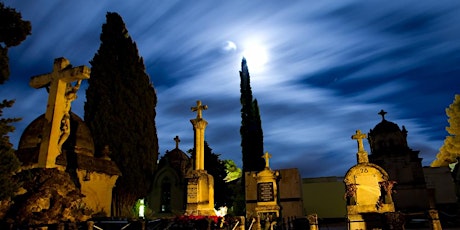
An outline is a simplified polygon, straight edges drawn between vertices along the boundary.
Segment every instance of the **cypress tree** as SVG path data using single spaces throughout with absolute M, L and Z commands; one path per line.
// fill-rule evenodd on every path
M 240 101 L 242 106 L 241 111 L 242 122 L 240 129 L 242 153 L 242 159 L 243 165 L 242 169 L 243 173 L 240 186 L 240 191 L 242 191 L 242 196 L 235 196 L 234 207 L 234 212 L 238 215 L 245 215 L 245 172 L 260 171 L 264 169 L 265 165 L 263 158 L 263 134 L 261 124 L 260 114 L 257 100 L 253 99 L 252 90 L 250 84 L 250 77 L 246 60 L 244 57 L 241 64 L 242 68 L 240 72 L 240 90 L 241 94 Z
M 243 172 L 260 171 L 264 169 L 265 165 L 263 158 L 263 134 L 258 103 L 253 97 L 250 82 L 250 77 L 246 60 L 244 57 L 242 63 L 242 69 L 240 72 L 240 78 L 241 82 L 240 84 L 241 96 L 240 101 L 242 106 L 241 110 L 242 124 L 240 129 L 241 139 L 242 154 L 243 168 Z
M 145 68 L 143 58 L 139 56 L 137 45 L 132 40 L 120 15 L 109 12 L 106 16 L 107 22 L 103 24 L 100 38 L 101 44 L 96 54 L 90 62 L 92 69 L 86 92 L 85 113 L 85 120 L 90 128 L 94 139 L 96 152 L 100 153 L 104 147 L 108 145 L 111 153 L 110 157 L 115 161 L 122 172 L 122 176 L 118 179 L 114 193 L 115 215 L 128 216 L 137 199 L 146 197 L 151 181 L 151 176 L 156 168 L 156 164 L 158 157 L 158 141 L 155 122 L 157 98 L 155 90 Z
M 15 128 L 10 124 L 20 120 L 19 118 L 3 118 L 3 109 L 11 107 L 15 100 L 3 100 L 0 104 L 0 200 L 4 200 L 12 197 L 19 187 L 18 181 L 13 178 L 13 174 L 19 169 L 20 163 L 14 152 L 13 146 L 10 142 L 8 133 L 13 132 Z M 10 47 L 19 45 L 30 33 L 31 29 L 31 25 L 29 21 L 22 20 L 22 15 L 13 8 L 5 7 L 1 1 L 0 4 L 0 84 L 4 84 L 9 77 L 10 74 L 9 69 L 8 48 Z

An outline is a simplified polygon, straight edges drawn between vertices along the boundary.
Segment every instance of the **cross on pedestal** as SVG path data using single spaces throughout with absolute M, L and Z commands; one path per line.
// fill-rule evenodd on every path
M 48 168 L 52 168 L 56 167 L 55 163 L 56 157 L 60 154 L 62 145 L 68 137 L 70 133 L 70 114 L 71 102 L 76 99 L 76 94 L 83 79 L 89 79 L 90 75 L 90 69 L 85 66 L 72 67 L 67 59 L 63 58 L 54 59 L 53 72 L 32 77 L 30 81 L 30 86 L 37 89 L 45 87 L 49 89 L 49 93 L 47 107 L 45 114 L 46 122 L 43 129 L 42 140 L 40 147 L 38 167 Z M 72 85 L 73 82 L 78 82 L 74 85 Z
M 195 170 L 204 170 L 204 142 L 205 136 L 204 138 L 205 129 L 207 125 L 207 121 L 202 118 L 202 110 L 206 110 L 208 108 L 206 105 L 202 105 L 200 100 L 197 101 L 197 106 L 195 107 L 191 107 L 192 112 L 197 112 L 197 117 L 194 119 L 190 120 L 193 125 L 194 129 L 195 146 L 195 160 L 194 158 L 195 164 Z
M 174 140 L 176 144 L 176 149 L 180 148 L 179 147 L 179 144 L 180 140 L 178 136 L 177 135 L 174 139 Z
M 191 107 L 192 112 L 197 112 L 197 117 L 195 118 L 199 119 L 202 119 L 202 110 L 206 110 L 208 109 L 207 105 L 202 105 L 201 101 L 199 99 L 197 102 L 197 106 L 195 107 Z
M 352 139 L 357 140 L 358 144 L 358 152 L 361 152 L 365 151 L 364 148 L 363 143 L 363 139 L 366 138 L 366 134 L 361 133 L 361 131 L 359 130 L 357 130 L 355 135 L 352 135 Z
M 264 158 L 265 162 L 265 168 L 269 168 L 269 159 L 273 156 L 267 152 L 261 157 Z

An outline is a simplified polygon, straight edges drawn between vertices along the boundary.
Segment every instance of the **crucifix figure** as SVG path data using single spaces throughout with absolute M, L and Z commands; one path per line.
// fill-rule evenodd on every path
M 45 113 L 46 122 L 43 129 L 42 141 L 40 147 L 38 167 L 47 168 L 52 168 L 56 167 L 55 163 L 56 157 L 60 154 L 62 145 L 68 137 L 70 133 L 70 114 L 71 102 L 76 99 L 76 94 L 80 86 L 83 79 L 89 79 L 90 75 L 90 69 L 85 66 L 72 67 L 69 61 L 64 58 L 58 58 L 54 60 L 53 72 L 32 77 L 30 81 L 30 86 L 37 89 L 44 87 L 49 88 L 49 93 L 46 112 Z M 77 84 L 72 85 L 73 81 Z
M 174 140 L 176 144 L 176 149 L 180 148 L 179 147 L 179 144 L 180 140 L 178 136 L 177 135 L 174 139 Z
M 267 152 L 261 157 L 265 159 L 265 168 L 269 168 L 269 159 L 273 156 Z
M 197 117 L 195 118 L 199 119 L 202 119 L 202 110 L 207 110 L 207 105 L 202 105 L 201 101 L 199 99 L 197 102 L 197 106 L 195 107 L 191 107 L 192 112 L 197 112 Z

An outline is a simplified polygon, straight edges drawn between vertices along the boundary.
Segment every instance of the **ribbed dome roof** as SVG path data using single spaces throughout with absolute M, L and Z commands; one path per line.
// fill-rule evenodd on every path
M 86 155 L 94 155 L 94 143 L 89 129 L 82 119 L 77 115 L 71 112 L 70 121 L 70 133 L 69 137 L 64 144 L 63 147 L 64 148 L 72 150 L 78 149 L 78 151 Z M 42 133 L 45 122 L 47 122 L 44 114 L 43 114 L 30 123 L 26 128 L 21 136 L 18 147 L 17 156 L 22 160 L 27 160 L 22 158 L 21 154 L 26 153 L 33 158 L 37 155 L 38 160 L 38 154 L 39 148 L 42 138 Z M 34 159 L 30 159 L 31 163 L 34 163 Z

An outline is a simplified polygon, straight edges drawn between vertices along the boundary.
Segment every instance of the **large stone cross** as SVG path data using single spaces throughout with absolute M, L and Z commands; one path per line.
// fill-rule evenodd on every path
M 207 105 L 202 105 L 201 101 L 199 99 L 197 102 L 197 106 L 195 107 L 191 107 L 191 109 L 193 112 L 197 112 L 197 117 L 195 118 L 200 119 L 202 118 L 202 110 L 207 110 Z
M 267 152 L 261 157 L 264 158 L 265 162 L 265 168 L 269 168 L 269 159 L 273 156 Z
M 46 87 L 49 91 L 47 107 L 45 114 L 46 122 L 43 128 L 42 139 L 40 146 L 39 158 L 38 163 L 38 167 L 47 168 L 52 168 L 56 167 L 55 161 L 57 156 L 60 154 L 62 145 L 70 134 L 70 114 L 71 102 L 76 99 L 76 94 L 83 79 L 89 79 L 90 75 L 90 69 L 85 66 L 72 67 L 70 63 L 67 59 L 61 57 L 54 60 L 53 72 L 32 77 L 29 84 L 34 88 L 41 88 Z M 72 85 L 73 81 L 77 84 Z

